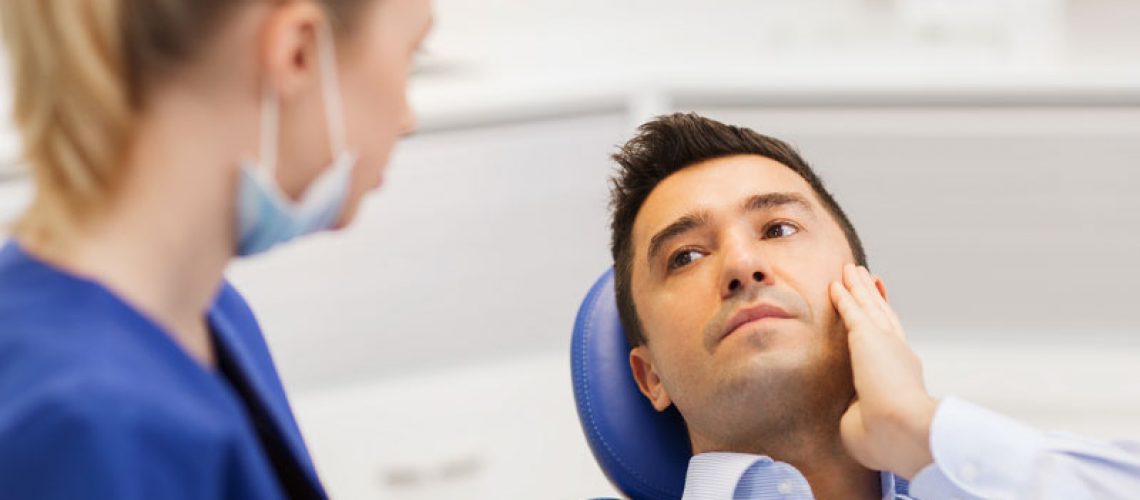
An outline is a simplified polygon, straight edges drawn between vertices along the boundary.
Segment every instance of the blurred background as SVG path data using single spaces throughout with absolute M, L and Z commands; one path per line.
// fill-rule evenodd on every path
M 815 166 L 854 221 L 926 368 L 929 387 L 937 395 L 955 394 L 1042 426 L 1101 437 L 1140 438 L 1140 107 L 1140 0 L 436 0 L 437 27 L 413 78 L 412 92 L 422 128 L 399 147 L 382 192 L 368 202 L 358 223 L 343 235 L 323 236 L 233 265 L 230 275 L 258 312 L 321 473 L 334 497 L 349 499 L 522 498 L 616 496 L 590 456 L 574 412 L 569 373 L 569 337 L 576 309 L 592 282 L 608 267 L 607 158 L 646 118 L 672 111 L 694 111 L 794 142 Z M 7 76 L 0 77 L 0 218 L 10 219 L 28 200 L 29 184 L 18 168 L 18 142 L 8 121 Z

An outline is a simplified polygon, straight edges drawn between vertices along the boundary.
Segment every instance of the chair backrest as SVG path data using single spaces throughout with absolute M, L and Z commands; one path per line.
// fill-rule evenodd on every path
M 632 375 L 628 360 L 630 347 L 625 339 L 615 300 L 612 268 L 602 275 L 588 293 L 579 310 L 573 330 L 571 350 L 574 393 L 579 418 L 593 455 L 611 482 L 631 499 L 681 499 L 691 449 L 686 428 L 680 415 L 674 408 L 658 413 L 640 392 Z

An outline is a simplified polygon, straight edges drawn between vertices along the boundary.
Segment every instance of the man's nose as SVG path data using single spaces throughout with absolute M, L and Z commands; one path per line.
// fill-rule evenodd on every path
M 726 299 L 739 294 L 753 287 L 771 282 L 771 271 L 761 249 L 757 247 L 758 243 L 750 238 L 745 241 L 728 245 L 724 253 L 723 274 L 720 285 L 722 298 Z
M 733 277 L 729 282 L 727 286 L 727 292 L 731 294 L 738 291 L 745 286 L 745 282 L 747 282 L 747 278 L 743 279 Z M 750 277 L 751 281 L 757 283 L 763 283 L 766 277 L 762 271 L 754 271 Z

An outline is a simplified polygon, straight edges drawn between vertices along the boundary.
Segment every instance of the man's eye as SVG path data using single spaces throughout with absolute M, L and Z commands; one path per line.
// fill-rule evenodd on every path
M 674 270 L 692 263 L 704 257 L 698 250 L 689 249 L 687 250 L 683 250 L 673 255 L 669 261 L 669 269 Z
M 776 223 L 769 226 L 764 230 L 764 238 L 769 239 L 787 237 L 792 235 L 798 232 L 798 228 L 790 223 L 782 222 L 784 223 Z

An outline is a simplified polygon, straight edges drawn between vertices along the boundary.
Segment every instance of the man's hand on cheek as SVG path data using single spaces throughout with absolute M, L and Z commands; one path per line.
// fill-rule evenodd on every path
M 841 437 L 848 452 L 864 466 L 878 470 L 888 470 L 910 479 L 932 461 L 929 443 L 930 427 L 938 402 L 929 396 L 924 386 L 920 361 L 908 344 L 897 316 L 887 303 L 882 291 L 865 268 L 847 264 L 843 272 L 843 282 L 832 282 L 830 290 L 831 299 L 847 327 L 856 399 L 841 419 Z

